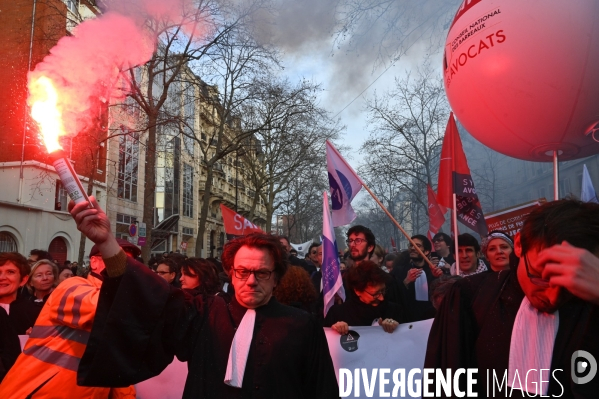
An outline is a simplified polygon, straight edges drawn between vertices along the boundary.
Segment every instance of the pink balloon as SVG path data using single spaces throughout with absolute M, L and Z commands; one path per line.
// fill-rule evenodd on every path
M 561 160 L 574 159 L 599 153 L 599 135 L 599 0 L 547 0 L 539 1 L 525 0 L 464 0 L 457 13 L 447 36 L 444 59 L 444 83 L 449 102 L 457 118 L 470 133 L 485 145 L 508 156 L 534 161 L 550 161 L 554 150 L 558 151 Z

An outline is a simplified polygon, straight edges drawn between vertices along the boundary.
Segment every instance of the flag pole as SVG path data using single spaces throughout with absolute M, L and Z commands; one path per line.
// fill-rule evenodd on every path
M 422 256 L 425 261 L 432 268 L 436 267 L 433 264 L 418 246 L 414 242 L 412 239 L 391 214 L 378 198 L 370 189 L 349 164 L 333 145 L 331 143 L 330 147 L 336 154 L 349 170 L 353 172 L 354 175 L 386 214 L 396 226 L 412 245 L 417 252 Z
M 458 237 L 457 214 L 457 197 L 455 191 L 453 194 L 453 204 L 452 215 L 454 239 L 454 243 L 455 247 L 454 251 L 455 253 L 456 275 L 459 275 L 459 260 Z
M 395 225 L 408 240 L 412 245 L 415 250 L 422 256 L 424 260 L 431 268 L 435 268 L 435 266 L 423 252 L 414 242 L 412 239 L 391 214 L 378 198 L 362 180 L 360 179 L 362 185 L 368 192 L 381 208 L 391 220 Z
M 455 264 L 456 266 L 455 271 L 456 275 L 459 275 L 459 257 L 458 236 L 457 213 L 457 206 L 456 183 L 456 174 L 455 176 L 456 168 L 455 141 L 455 136 L 452 136 L 451 145 L 451 149 L 452 157 L 451 161 L 453 165 L 452 167 L 453 175 L 452 177 L 453 181 L 452 187 L 453 199 L 453 206 L 452 215 L 454 234 L 454 240 Z M 459 132 L 454 133 L 457 134 L 459 139 Z M 453 118 L 452 113 L 449 118 Z

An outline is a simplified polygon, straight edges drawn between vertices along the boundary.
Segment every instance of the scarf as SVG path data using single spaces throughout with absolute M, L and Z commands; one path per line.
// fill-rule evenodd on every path
M 415 296 L 417 301 L 429 301 L 429 294 L 427 278 L 426 274 L 423 269 L 422 271 L 415 281 L 414 284 L 415 292 Z
M 460 269 L 456 274 L 456 263 L 453 263 L 450 269 L 450 275 L 469 276 L 474 275 L 488 270 L 486 265 L 482 259 L 478 259 L 478 264 L 476 269 L 473 273 L 466 274 Z
M 509 357 L 508 377 L 507 386 L 524 390 L 530 393 L 536 393 L 543 396 L 547 394 L 550 377 L 550 371 L 545 371 L 541 377 L 540 369 L 550 370 L 551 366 L 552 354 L 559 323 L 559 315 L 558 311 L 552 314 L 541 312 L 532 306 L 527 297 L 524 297 L 515 319 L 511 337 Z M 530 369 L 537 369 L 533 371 L 527 374 Z M 538 393 L 537 386 L 541 388 Z M 517 369 L 518 377 L 515 376 Z
M 247 309 L 234 336 L 230 350 L 224 382 L 228 385 L 234 387 L 241 388 L 245 371 L 248 356 L 252 340 L 254 327 L 255 323 L 256 313 L 255 309 Z

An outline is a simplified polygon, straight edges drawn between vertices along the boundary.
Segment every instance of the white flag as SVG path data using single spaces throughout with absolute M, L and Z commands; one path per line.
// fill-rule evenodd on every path
M 309 240 L 309 241 L 302 244 L 296 244 L 290 243 L 291 247 L 295 249 L 297 251 L 298 255 L 299 258 L 303 259 L 308 252 L 309 246 L 313 244 L 313 240 Z
M 323 192 L 323 213 L 322 256 L 322 267 L 321 265 L 324 306 L 324 317 L 334 303 L 335 294 L 338 294 L 345 301 L 345 293 L 341 276 L 339 255 L 333 225 L 332 227 L 328 203 L 327 193 Z
M 362 181 L 331 143 L 327 140 L 326 145 L 327 165 L 328 175 L 330 186 L 330 192 L 332 204 L 332 221 L 333 227 L 343 226 L 352 222 L 357 216 L 351 206 L 351 202 L 360 190 L 362 186 Z

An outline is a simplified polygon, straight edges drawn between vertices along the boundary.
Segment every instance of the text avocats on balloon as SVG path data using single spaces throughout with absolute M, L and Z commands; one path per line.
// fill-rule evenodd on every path
M 594 23 L 599 17 L 599 2 L 595 0 L 548 0 L 541 2 L 514 0 L 465 0 L 457 11 L 447 36 L 443 64 L 445 88 L 450 105 L 457 118 L 467 131 L 488 147 L 509 156 L 532 161 L 551 161 L 554 150 L 558 152 L 561 160 L 574 159 L 599 153 L 599 146 L 590 133 L 595 128 L 599 128 L 599 24 Z

